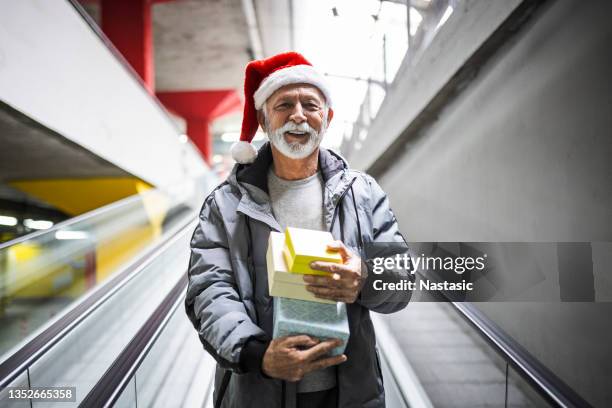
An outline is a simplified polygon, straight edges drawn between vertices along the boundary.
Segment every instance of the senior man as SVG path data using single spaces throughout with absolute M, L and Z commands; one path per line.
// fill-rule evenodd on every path
M 368 311 L 388 313 L 404 308 L 408 300 L 406 292 L 377 292 L 372 287 L 371 263 L 365 257 L 364 246 L 373 243 L 395 243 L 406 248 L 385 194 L 371 176 L 350 169 L 340 155 L 318 146 L 333 116 L 332 101 L 325 80 L 302 55 L 292 52 L 249 63 L 245 78 L 245 107 L 240 141 L 231 148 L 237 162 L 229 177 L 206 198 L 192 239 L 186 310 L 205 348 L 217 361 L 214 398 L 216 407 L 384 407 L 384 391 L 374 332 Z M 283 231 L 288 226 L 330 231 L 337 240 L 330 248 L 342 254 L 343 264 L 313 262 L 313 268 L 331 272 L 330 276 L 304 276 L 307 288 L 318 297 L 347 303 L 350 336 L 343 355 L 331 357 L 327 353 L 341 343 L 336 339 L 318 339 L 303 335 L 271 339 L 273 318 L 272 299 L 268 293 L 266 252 L 270 231 Z M 260 125 L 271 140 L 257 151 L 250 143 Z M 395 281 L 406 278 L 397 271 L 389 270 L 375 277 Z

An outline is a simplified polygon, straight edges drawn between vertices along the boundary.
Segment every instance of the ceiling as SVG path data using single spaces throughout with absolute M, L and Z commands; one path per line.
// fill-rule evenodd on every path
M 154 62 L 156 73 L 155 78 L 157 91 L 186 90 L 240 89 L 243 81 L 243 69 L 251 59 L 250 52 L 251 46 L 241 0 L 179 0 L 153 5 Z
M 239 92 L 242 88 L 244 68 L 248 62 L 254 58 L 254 49 L 259 49 L 260 44 L 254 44 L 250 37 L 244 5 L 249 3 L 253 8 L 258 6 L 250 0 L 172 0 L 153 4 L 152 9 L 155 79 L 155 91 L 163 91 L 235 89 Z M 100 4 L 93 0 L 81 0 L 81 4 L 91 17 L 100 25 Z M 260 2 L 268 9 L 278 2 L 273 0 Z

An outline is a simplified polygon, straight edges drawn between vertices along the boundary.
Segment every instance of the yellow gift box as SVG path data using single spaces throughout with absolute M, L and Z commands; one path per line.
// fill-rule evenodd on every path
M 327 250 L 327 245 L 334 241 L 333 237 L 330 232 L 287 227 L 285 234 L 285 246 L 283 249 L 283 253 L 288 269 L 291 273 L 301 274 L 324 275 L 329 275 L 328 272 L 321 271 L 310 268 L 310 262 L 315 261 L 323 261 L 335 263 L 342 263 L 342 258 L 339 253 Z
M 303 280 L 303 275 L 289 272 L 283 254 L 283 249 L 285 241 L 285 234 L 277 232 L 271 232 L 269 239 L 268 248 L 266 256 L 267 266 L 269 295 L 275 297 L 281 297 L 331 304 L 336 302 L 315 297 L 314 294 L 306 290 L 305 282 Z

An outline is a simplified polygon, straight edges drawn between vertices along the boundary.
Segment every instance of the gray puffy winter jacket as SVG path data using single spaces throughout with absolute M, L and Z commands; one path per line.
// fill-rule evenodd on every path
M 227 180 L 219 186 L 205 199 L 191 243 L 191 256 L 188 274 L 189 282 L 185 301 L 186 311 L 204 347 L 217 361 L 214 398 L 218 407 L 291 407 L 295 402 L 295 384 L 266 377 L 260 370 L 263 355 L 271 339 L 273 318 L 272 299 L 269 295 L 265 259 L 269 232 L 281 230 L 273 215 L 267 192 L 267 171 L 273 160 L 269 144 L 265 144 L 259 151 L 257 159 L 251 165 L 236 165 Z M 363 246 L 373 242 L 394 242 L 407 249 L 385 194 L 373 178 L 363 173 L 351 170 L 340 156 L 329 150 L 320 148 L 319 167 L 325 183 L 324 200 L 324 216 L 327 227 L 335 238 L 342 241 L 365 260 Z M 410 297 L 404 292 L 376 292 L 368 282 L 382 276 L 371 274 L 371 263 L 365 268 L 366 282 L 356 302 L 347 306 L 350 334 L 346 350 L 347 361 L 337 367 L 337 376 L 339 407 L 384 407 L 384 390 L 375 336 L 369 312 L 390 313 L 404 308 Z M 398 271 L 384 271 L 386 281 L 403 279 Z

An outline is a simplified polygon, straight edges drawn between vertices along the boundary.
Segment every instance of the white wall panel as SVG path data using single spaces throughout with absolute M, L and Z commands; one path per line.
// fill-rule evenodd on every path
M 114 55 L 69 2 L 60 0 L 0 0 L 0 99 L 35 120 L 129 172 L 157 186 L 166 186 L 181 180 L 186 173 L 182 150 L 194 148 L 191 144 L 181 144 L 178 139 L 178 131 L 163 110 Z M 205 171 L 204 162 L 199 158 L 190 162 L 197 172 Z

